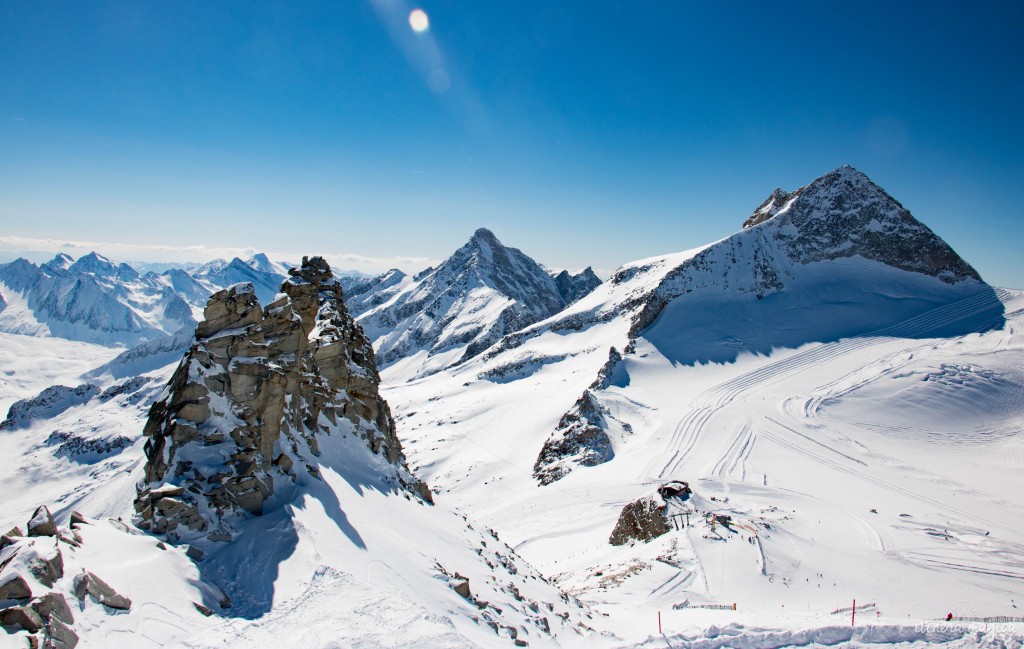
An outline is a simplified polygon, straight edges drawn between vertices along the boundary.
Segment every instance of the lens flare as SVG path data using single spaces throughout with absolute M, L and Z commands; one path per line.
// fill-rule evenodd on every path
M 409 13 L 409 23 L 414 32 L 419 33 L 426 32 L 429 28 L 429 19 L 426 13 L 422 9 L 416 8 Z

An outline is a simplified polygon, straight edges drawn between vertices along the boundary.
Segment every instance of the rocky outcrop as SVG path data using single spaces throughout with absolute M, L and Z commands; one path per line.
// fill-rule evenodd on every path
M 586 390 L 573 406 L 561 419 L 555 431 L 543 446 L 534 466 L 533 475 L 543 486 L 561 479 L 574 468 L 580 466 L 595 466 L 609 461 L 615 456 L 610 439 L 605 431 L 605 414 L 590 390 Z
M 17 527 L 4 536 L 0 548 L 0 600 L 4 605 L 0 612 L 0 624 L 6 627 L 28 632 L 30 646 L 54 649 L 73 649 L 80 639 L 72 627 L 75 619 L 63 593 L 49 589 L 60 587 L 59 581 L 64 577 L 64 559 L 61 549 L 62 544 L 72 549 L 79 547 L 81 539 L 75 531 L 57 525 L 46 506 L 42 506 L 36 509 L 27 526 L 28 536 L 22 536 Z
M 587 267 L 586 269 L 574 275 L 565 269 L 555 276 L 555 283 L 562 300 L 564 307 L 588 294 L 601 284 L 601 281 L 593 271 L 591 267 Z
M 85 403 L 100 393 L 99 387 L 92 384 L 83 384 L 73 388 L 61 385 L 55 385 L 44 389 L 41 393 L 34 397 L 17 401 L 10 407 L 6 418 L 0 425 L 0 429 L 10 429 L 37 418 L 53 417 L 72 407 Z
M 132 604 L 130 599 L 118 593 L 109 585 L 91 572 L 85 571 L 75 577 L 73 584 L 75 595 L 81 601 L 85 600 L 87 596 L 91 596 L 96 602 L 117 610 L 129 610 Z
M 647 542 L 669 532 L 671 528 L 667 518 L 667 505 L 659 499 L 650 497 L 645 497 L 627 504 L 623 509 L 610 536 L 609 541 L 611 545 L 619 546 L 635 541 Z
M 599 371 L 596 379 L 568 411 L 564 414 L 555 430 L 543 446 L 534 467 L 534 477 L 544 486 L 562 478 L 577 467 L 595 466 L 610 461 L 614 456 L 613 444 L 607 432 L 609 421 L 614 419 L 599 403 L 596 393 L 609 387 L 612 383 L 616 367 L 623 359 L 617 348 L 610 347 L 608 359 Z M 628 423 L 614 420 L 625 433 L 632 433 L 632 428 Z
M 776 188 L 768 198 L 754 211 L 752 215 L 745 220 L 742 227 L 745 229 L 761 223 L 773 217 L 784 207 L 786 203 L 793 195 L 785 191 L 780 188 Z
M 609 539 L 611 545 L 619 546 L 638 541 L 646 543 L 673 530 L 669 520 L 669 516 L 680 511 L 687 511 L 683 507 L 683 503 L 688 500 L 692 492 L 687 482 L 673 481 L 659 486 L 654 492 L 627 504 L 622 510 Z
M 161 397 L 153 404 L 145 429 L 145 476 L 135 502 L 138 526 L 177 541 L 231 541 L 239 522 L 287 502 L 295 484 L 318 478 L 319 439 L 324 435 L 351 432 L 363 438 L 370 450 L 394 466 L 394 483 L 429 500 L 429 491 L 408 472 L 388 405 L 378 394 L 379 379 L 370 342 L 349 315 L 343 302 L 341 288 L 324 259 L 315 257 L 304 262 L 281 287 L 282 294 L 262 309 L 251 284 L 234 285 L 211 296 L 196 332 L 196 338 Z

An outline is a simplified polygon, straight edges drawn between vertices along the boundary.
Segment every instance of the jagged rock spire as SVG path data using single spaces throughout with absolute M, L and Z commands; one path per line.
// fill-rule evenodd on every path
M 147 435 L 145 477 L 135 502 L 140 527 L 177 539 L 230 541 L 239 520 L 284 503 L 290 487 L 318 477 L 319 439 L 324 435 L 355 432 L 367 441 L 368 451 L 384 457 L 392 466 L 395 485 L 413 490 L 429 501 L 429 492 L 408 473 L 387 403 L 378 394 L 379 381 L 372 346 L 343 304 L 341 288 L 322 257 L 306 258 L 281 287 L 282 295 L 262 309 L 251 284 L 236 284 L 211 296 L 196 332 L 196 340 L 173 376 L 162 397 L 153 406 L 143 434 Z

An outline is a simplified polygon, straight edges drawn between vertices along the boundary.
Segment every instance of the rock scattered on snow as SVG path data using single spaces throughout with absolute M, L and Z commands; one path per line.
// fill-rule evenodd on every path
M 43 628 L 43 621 L 39 614 L 29 606 L 13 606 L 0 611 L 0 625 L 7 626 L 11 626 L 22 629 L 31 633 L 35 633 L 39 631 Z
M 27 528 L 29 537 L 38 536 L 56 536 L 57 532 L 56 524 L 47 507 L 41 506 L 35 510 L 32 518 L 28 523 Z
M 131 599 L 119 594 L 109 585 L 91 572 L 84 571 L 75 577 L 74 582 L 75 595 L 79 600 L 84 601 L 87 595 L 91 595 L 97 602 L 114 609 L 127 610 L 131 608 Z

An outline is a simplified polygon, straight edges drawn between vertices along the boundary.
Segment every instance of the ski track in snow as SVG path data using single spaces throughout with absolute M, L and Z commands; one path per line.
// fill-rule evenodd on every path
M 692 403 L 693 408 L 676 426 L 668 444 L 673 455 L 658 471 L 655 459 L 649 467 L 652 473 L 656 470 L 658 479 L 665 479 L 679 469 L 701 437 L 701 432 L 714 414 L 737 399 L 741 395 L 755 388 L 801 372 L 817 364 L 844 354 L 859 351 L 899 338 L 910 338 L 991 308 L 996 302 L 990 294 L 983 293 L 929 311 L 900 323 L 871 333 L 862 337 L 847 338 L 837 343 L 822 343 L 784 359 L 749 372 L 713 387 L 696 396 Z

